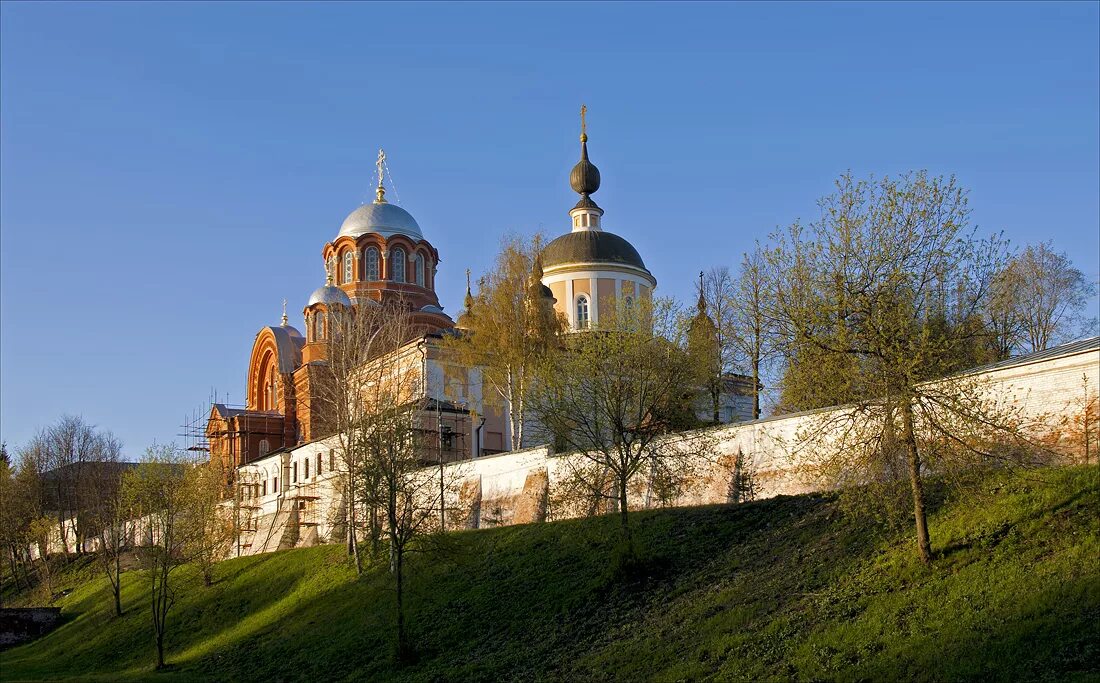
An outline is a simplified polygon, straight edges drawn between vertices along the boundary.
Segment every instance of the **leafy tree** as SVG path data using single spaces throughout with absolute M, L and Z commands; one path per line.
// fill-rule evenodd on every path
M 177 588 L 173 580 L 174 571 L 187 561 L 186 503 L 188 498 L 186 483 L 188 465 L 182 452 L 173 445 L 154 445 L 148 449 L 142 462 L 124 476 L 124 499 L 140 520 L 140 532 L 144 538 L 138 543 L 138 552 L 148 583 L 158 670 L 165 666 L 164 649 L 168 615 L 175 602 Z
M 673 499 L 692 470 L 692 459 L 703 451 L 701 438 L 662 439 L 676 428 L 678 416 L 693 402 L 696 372 L 687 353 L 680 347 L 674 310 L 669 303 L 642 299 L 630 307 L 620 306 L 616 312 L 601 312 L 599 327 L 568 336 L 564 349 L 547 356 L 539 367 L 537 386 L 531 405 L 538 422 L 555 441 L 575 454 L 562 460 L 569 474 L 565 487 L 574 487 L 597 506 L 605 500 L 615 501 L 620 517 L 621 538 L 628 557 L 634 554 L 628 516 L 631 488 L 639 476 L 645 478 L 645 498 Z
M 821 217 L 807 229 L 797 223 L 772 237 L 775 243 L 763 255 L 770 285 L 771 312 L 791 359 L 784 381 L 785 399 L 801 407 L 847 403 L 846 409 L 824 414 L 808 431 L 814 434 L 811 464 L 841 482 L 867 482 L 904 472 L 909 481 L 919 556 L 926 563 L 932 560 L 923 479 L 929 471 L 950 472 L 960 467 L 993 462 L 1012 462 L 1026 451 L 1004 447 L 1021 439 L 1020 421 L 1004 406 L 991 401 L 975 377 L 955 374 L 973 364 L 972 349 L 987 344 L 989 332 L 978 322 L 993 279 L 1005 262 L 1005 246 L 998 238 L 980 239 L 970 225 L 966 195 L 953 178 L 931 177 L 922 172 L 874 181 L 841 176 L 834 194 L 821 200 Z
M 493 269 L 480 280 L 476 297 L 468 293 L 466 311 L 459 322 L 466 332 L 446 340 L 445 346 L 456 362 L 480 370 L 483 399 L 488 406 L 494 406 L 507 410 L 512 449 L 517 450 L 523 447 L 529 400 L 534 387 L 533 380 L 537 363 L 555 346 L 564 327 L 563 322 L 544 296 L 540 253 L 542 240 L 537 236 L 529 240 L 518 237 L 507 238 L 502 245 Z
M 206 586 L 213 585 L 213 566 L 226 557 L 236 533 L 232 509 L 224 504 L 230 495 L 229 474 L 224 470 L 221 459 L 215 459 L 210 461 L 186 467 L 183 485 L 184 499 L 182 503 L 185 514 L 182 518 L 185 556 L 199 568 Z

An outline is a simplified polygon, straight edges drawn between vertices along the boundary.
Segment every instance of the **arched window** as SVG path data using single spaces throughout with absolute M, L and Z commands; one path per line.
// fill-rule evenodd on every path
M 395 282 L 406 282 L 406 262 L 407 258 L 404 250 L 400 248 L 395 248 L 392 252 L 392 261 L 391 270 L 392 276 L 390 279 Z
M 379 278 L 379 253 L 377 248 L 372 246 L 365 249 L 366 277 L 366 281 L 377 281 Z
M 349 283 L 354 281 L 354 257 L 353 252 L 349 251 L 344 254 L 343 283 Z
M 268 410 L 275 410 L 277 405 L 276 380 L 274 369 L 272 368 L 269 373 L 267 381 L 266 392 L 266 397 L 265 404 L 263 409 Z
M 425 259 L 423 254 L 417 254 L 415 258 L 415 280 L 416 284 L 422 287 L 425 285 Z
M 633 297 L 629 295 L 625 297 L 624 304 L 627 311 L 629 311 L 633 309 L 634 300 Z
M 589 298 L 585 295 L 581 295 L 577 297 L 576 308 L 576 327 L 579 329 L 589 327 Z

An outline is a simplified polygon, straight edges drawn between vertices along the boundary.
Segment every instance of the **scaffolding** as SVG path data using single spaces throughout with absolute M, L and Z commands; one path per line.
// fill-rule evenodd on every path
M 212 391 L 205 409 L 197 409 L 185 417 L 178 436 L 182 438 L 185 451 L 206 454 L 207 459 L 220 456 L 227 467 L 234 469 L 263 457 L 276 450 L 279 446 L 270 446 L 264 451 L 263 444 L 269 439 L 282 441 L 285 436 L 284 416 L 278 412 L 249 410 L 246 405 L 230 404 L 227 394 L 224 400 L 220 400 L 218 394 Z M 210 430 L 210 415 L 216 406 L 224 420 L 224 427 L 216 432 L 212 441 Z M 256 452 L 252 453 L 253 436 L 260 439 Z
M 317 482 L 294 484 L 287 497 L 294 501 L 298 514 L 297 524 L 301 527 L 316 527 L 320 525 L 318 503 L 320 499 Z

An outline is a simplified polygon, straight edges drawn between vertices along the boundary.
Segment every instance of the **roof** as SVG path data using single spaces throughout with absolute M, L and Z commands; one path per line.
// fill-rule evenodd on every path
M 1100 335 L 1067 343 L 1036 352 L 1010 358 L 977 367 L 967 369 L 963 374 L 968 374 L 1008 368 L 1049 360 L 1091 351 L 1100 351 Z
M 293 373 L 301 364 L 301 347 L 305 344 L 305 339 L 297 329 L 288 325 L 270 326 L 263 329 L 269 330 L 275 338 L 279 368 L 281 374 Z
M 637 250 L 625 239 L 610 232 L 594 230 L 584 230 L 569 233 L 561 236 L 547 244 L 542 253 L 542 260 L 544 268 L 570 263 L 607 263 L 628 265 L 646 270 L 643 260 Z
M 355 237 L 369 233 L 376 233 L 386 237 L 396 234 L 401 234 L 417 240 L 424 239 L 418 223 L 407 211 L 394 204 L 382 201 L 362 205 L 346 217 L 337 236 L 342 237 L 346 236 Z

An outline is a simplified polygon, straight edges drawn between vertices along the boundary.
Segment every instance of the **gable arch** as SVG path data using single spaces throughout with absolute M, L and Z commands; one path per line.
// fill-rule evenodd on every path
M 301 348 L 304 342 L 299 332 L 290 326 L 285 327 L 265 327 L 257 335 L 251 352 L 247 382 L 247 392 L 246 407 L 251 410 L 286 412 L 281 400 L 284 394 L 282 382 L 301 365 Z

